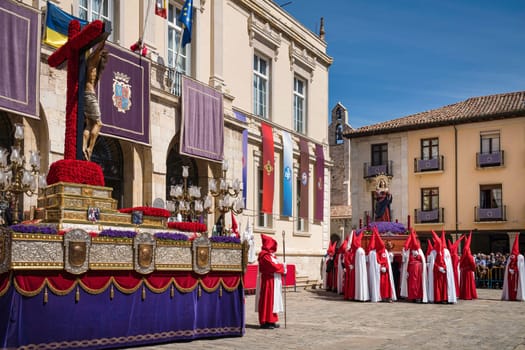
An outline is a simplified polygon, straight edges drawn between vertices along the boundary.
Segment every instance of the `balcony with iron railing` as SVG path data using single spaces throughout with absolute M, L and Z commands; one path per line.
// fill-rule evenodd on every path
M 504 164 L 504 151 L 496 151 L 498 152 L 484 153 L 477 153 L 476 156 L 476 162 L 477 168 L 496 167 L 505 165 Z
M 442 155 L 435 158 L 429 159 L 414 158 L 414 172 L 419 173 L 426 172 L 439 171 L 443 171 L 444 169 L 443 164 L 444 166 L 444 156 Z
M 387 161 L 386 163 L 379 165 L 372 165 L 369 163 L 364 163 L 364 178 L 369 178 L 374 177 L 378 175 L 382 175 L 393 176 L 393 161 Z
M 487 208 L 475 207 L 475 222 L 503 222 L 507 221 L 506 216 L 506 206 L 505 205 L 495 208 Z
M 429 210 L 415 209 L 414 212 L 415 223 L 417 224 L 436 223 L 444 223 L 444 208 L 435 208 L 437 209 Z
M 179 97 L 181 96 L 182 82 L 182 77 L 184 73 L 175 70 L 175 68 L 166 66 L 160 58 L 158 58 L 157 61 L 152 61 L 151 70 L 151 86 L 160 90 L 171 94 L 175 96 Z

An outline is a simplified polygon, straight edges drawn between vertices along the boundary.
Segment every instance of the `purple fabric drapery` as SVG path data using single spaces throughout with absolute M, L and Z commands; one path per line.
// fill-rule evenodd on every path
M 2 30 L 0 30 L 0 66 L 2 70 L 0 82 L 0 109 L 39 119 L 39 80 L 40 42 L 40 15 L 35 9 L 8 1 L 0 1 L 0 23 L 2 23 Z
M 245 331 L 245 310 L 243 286 L 239 284 L 238 288 L 230 292 L 218 289 L 213 292 L 198 289 L 185 293 L 175 289 L 172 296 L 169 289 L 161 293 L 154 293 L 148 290 L 144 294 L 141 288 L 130 294 L 125 294 L 115 289 L 112 297 L 109 288 L 101 294 L 92 295 L 79 288 L 79 300 L 75 302 L 75 289 L 67 295 L 61 296 L 48 292 L 48 302 L 44 303 L 44 290 L 32 297 L 25 297 L 19 294 L 12 285 L 0 299 L 0 345 L 2 349 L 6 348 L 13 349 L 20 347 L 44 349 L 98 349 L 117 348 L 121 349 L 136 346 L 178 341 L 186 341 L 202 338 L 243 336 Z
M 304 219 L 308 219 L 309 205 L 309 183 L 309 157 L 308 142 L 305 138 L 300 138 L 300 200 L 299 217 Z
M 315 147 L 316 162 L 315 171 L 315 205 L 314 220 L 319 221 L 323 221 L 324 203 L 324 154 L 322 145 L 316 144 Z
M 224 133 L 223 98 L 221 93 L 210 87 L 187 77 L 183 75 L 182 84 L 182 113 L 180 153 L 214 161 L 222 161 L 223 157 L 224 141 Z
M 108 62 L 101 76 L 97 93 L 101 110 L 101 117 L 103 126 L 100 133 L 148 145 L 150 144 L 150 122 L 149 118 L 150 100 L 150 64 L 149 60 L 119 46 L 107 42 L 105 48 L 108 52 Z

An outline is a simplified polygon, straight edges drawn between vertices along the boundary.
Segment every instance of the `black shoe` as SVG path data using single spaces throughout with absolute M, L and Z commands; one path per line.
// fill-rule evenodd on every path
M 260 328 L 263 329 L 273 329 L 273 326 L 272 328 L 271 323 L 264 323 L 260 325 Z
M 273 328 L 280 328 L 280 324 L 274 323 L 270 323 L 270 327 Z

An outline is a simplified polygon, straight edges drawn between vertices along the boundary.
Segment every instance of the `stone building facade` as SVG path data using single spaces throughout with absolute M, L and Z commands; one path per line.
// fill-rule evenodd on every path
M 285 233 L 287 262 L 296 264 L 297 274 L 314 279 L 319 278 L 319 262 L 328 244 L 330 232 L 330 198 L 331 166 L 328 136 L 328 72 L 333 60 L 328 54 L 323 30 L 320 34 L 311 32 L 273 1 L 265 0 L 194 1 L 191 43 L 176 57 L 177 40 L 183 29 L 177 19 L 184 3 L 180 0 L 166 1 L 166 18 L 155 14 L 155 2 L 143 0 L 125 1 L 121 0 L 91 1 L 64 0 L 55 2 L 64 11 L 91 21 L 98 18 L 111 21 L 113 30 L 109 41 L 122 49 L 127 49 L 141 37 L 148 51 L 144 58 L 150 62 L 149 119 L 149 142 L 142 143 L 101 132 L 93 157 L 103 163 L 106 185 L 114 188 L 114 196 L 122 207 L 150 205 L 168 200 L 170 183 L 181 181 L 181 165 L 189 165 L 191 182 L 202 187 L 202 193 L 208 193 L 208 179 L 221 177 L 221 163 L 179 154 L 180 132 L 182 123 L 181 104 L 184 99 L 173 80 L 179 79 L 173 68 L 177 58 L 181 73 L 221 93 L 223 97 L 224 135 L 224 159 L 230 163 L 227 180 L 242 179 L 244 164 L 247 174 L 244 189 L 246 208 L 237 218 L 241 231 L 250 226 L 255 234 L 256 250 L 260 245 L 259 233 L 272 235 L 279 243 L 280 254 Z M 42 159 L 42 171 L 46 172 L 52 163 L 63 158 L 64 143 L 67 67 L 51 68 L 46 61 L 55 50 L 42 42 L 39 52 L 39 113 L 35 119 L 8 111 L 0 111 L 0 146 L 9 148 L 14 123 L 23 123 L 25 130 L 24 152 L 39 148 Z M 308 143 L 309 175 L 313 179 L 316 160 L 315 147 L 320 144 L 324 153 L 324 198 L 323 220 L 314 220 L 316 181 L 309 181 L 308 194 L 309 210 L 307 219 L 298 218 L 298 207 L 294 204 L 292 216 L 282 216 L 282 176 L 283 132 L 291 134 L 293 146 L 293 177 L 298 179 L 301 138 Z M 275 150 L 275 191 L 272 214 L 261 214 L 260 209 L 262 158 L 261 123 L 272 126 Z M 24 0 L 19 4 L 42 11 L 44 21 L 45 1 Z M 210 232 L 219 215 L 215 205 L 213 212 L 205 217 Z M 36 204 L 36 197 L 24 197 L 21 204 L 26 212 Z M 293 203 L 298 203 L 297 182 L 293 181 Z M 243 158 L 243 132 L 247 133 L 247 152 Z M 265 86 L 255 90 L 254 80 Z M 231 225 L 230 215 L 226 215 L 226 226 Z

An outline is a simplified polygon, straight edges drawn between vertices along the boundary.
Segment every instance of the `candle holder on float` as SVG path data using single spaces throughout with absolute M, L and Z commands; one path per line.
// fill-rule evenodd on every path
M 236 214 L 241 214 L 244 208 L 244 200 L 242 196 L 243 190 L 243 183 L 238 179 L 234 179 L 231 184 L 227 181 L 226 176 L 229 166 L 228 161 L 224 159 L 222 166 L 222 176 L 217 179 L 213 178 L 209 180 L 209 193 L 207 197 L 211 204 L 212 197 L 218 198 L 218 210 L 223 214 L 231 211 Z M 217 182 L 219 185 L 217 188 Z
M 0 217 L 4 217 L 6 209 L 12 208 L 12 220 L 15 224 L 19 222 L 19 203 L 20 195 L 24 194 L 31 196 L 38 192 L 38 188 L 43 188 L 47 186 L 46 180 L 45 176 L 40 174 L 40 155 L 38 150 L 36 151 L 31 150 L 28 163 L 30 168 L 26 170 L 26 160 L 23 154 L 22 146 L 24 138 L 24 129 L 23 124 L 15 123 L 14 146 L 11 147 L 11 152 L 3 148 L 0 148 Z
M 203 213 L 211 213 L 210 209 L 212 204 L 210 199 L 209 201 L 207 197 L 204 201 L 201 198 L 201 187 L 195 186 L 188 186 L 189 166 L 182 166 L 183 185 L 173 185 L 171 186 L 169 195 L 171 200 L 168 200 L 166 204 L 168 210 L 172 212 L 176 216 L 180 215 L 183 219 L 183 221 L 193 221 L 195 218 Z

